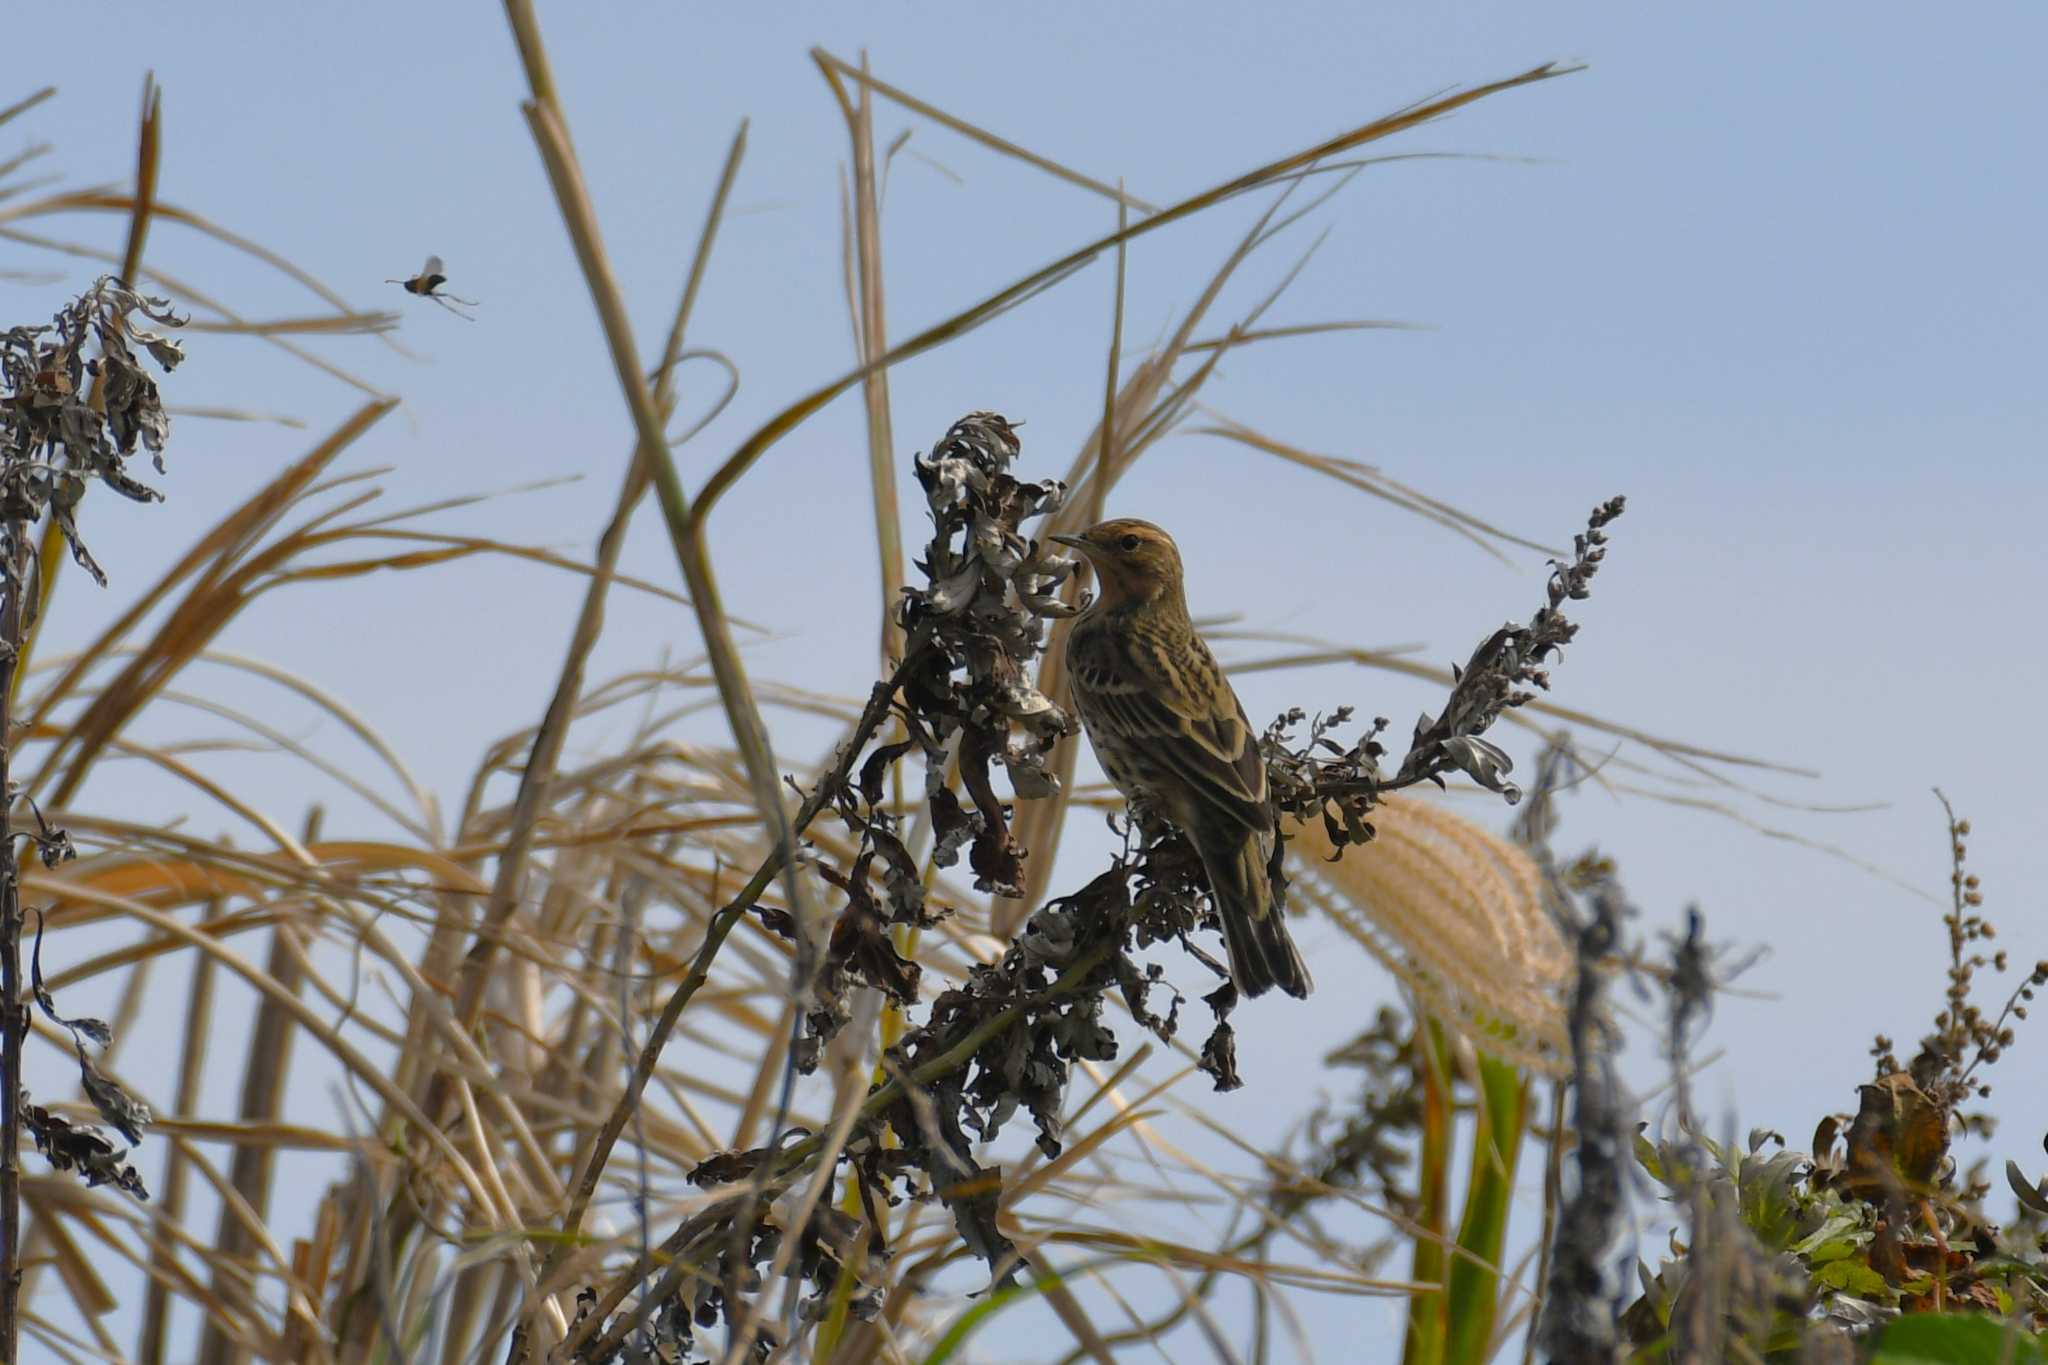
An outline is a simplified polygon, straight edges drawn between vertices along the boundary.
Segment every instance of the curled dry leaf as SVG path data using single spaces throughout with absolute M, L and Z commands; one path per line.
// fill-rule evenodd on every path
M 140 1200 L 148 1200 L 148 1192 L 135 1168 L 123 1162 L 127 1152 L 116 1148 L 98 1129 L 88 1125 L 76 1125 L 38 1105 L 24 1103 L 21 1118 L 37 1148 L 57 1172 L 77 1171 L 91 1188 L 111 1184 Z
M 97 1070 L 86 1055 L 82 1041 L 74 1036 L 74 1045 L 81 1072 L 81 1085 L 103 1119 L 115 1127 L 134 1146 L 141 1142 L 143 1129 L 153 1121 L 153 1116 L 148 1106 L 132 1096 Z
M 105 576 L 79 537 L 75 513 L 89 476 L 135 501 L 158 501 L 162 496 L 128 474 L 125 463 L 140 442 L 161 473 L 169 423 L 155 380 L 134 354 L 138 345 L 167 372 L 183 358 L 177 343 L 141 324 L 182 325 L 166 300 L 138 294 L 103 276 L 93 287 L 58 311 L 49 325 L 0 329 L 0 521 L 9 544 L 48 512 L 54 517 L 80 566 L 104 586 Z M 10 575 L 18 555 L 0 556 Z
M 929 764 L 943 770 L 945 745 L 956 744 L 962 778 L 975 807 L 971 834 L 956 801 L 932 813 L 948 853 L 970 840 L 978 889 L 1021 895 L 1021 851 L 1009 835 L 1008 810 L 988 779 L 991 765 L 1001 762 L 1018 797 L 1052 796 L 1058 785 L 1043 763 L 1056 742 L 1077 732 L 1077 722 L 1032 686 L 1032 665 L 1045 646 L 1045 620 L 1070 613 L 1055 593 L 1074 569 L 1072 561 L 1052 556 L 1022 530 L 1022 523 L 1060 510 L 1068 491 L 1060 480 L 1024 482 L 1009 473 L 1022 448 L 1014 426 L 999 415 L 978 411 L 958 420 L 936 447 L 913 462 L 934 526 L 919 563 L 928 586 L 906 588 L 899 612 L 912 676 L 905 681 L 904 702 Z

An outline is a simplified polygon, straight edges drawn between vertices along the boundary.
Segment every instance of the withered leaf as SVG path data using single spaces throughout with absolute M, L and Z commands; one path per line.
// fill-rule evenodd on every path
M 1867 1195 L 1930 1188 L 1948 1151 L 1948 1114 L 1903 1071 L 1877 1081 L 1860 1087 L 1860 1108 L 1847 1134 L 1846 1175 L 1850 1188 Z
M 866 835 L 884 866 L 884 892 L 890 908 L 889 919 L 892 923 L 926 926 L 937 922 L 938 916 L 927 914 L 923 882 L 917 863 L 894 833 L 876 824 L 867 828 Z
M 2015 1162 L 2009 1159 L 2006 1163 L 2005 1171 L 2009 1186 L 2022 1207 L 2034 1213 L 2048 1215 L 2048 1194 L 2044 1194 L 2041 1183 L 2029 1181 Z
M 957 1230 L 973 1253 L 992 1268 L 991 1288 L 1004 1288 L 1015 1282 L 1020 1263 L 1014 1244 L 996 1226 L 1001 1188 L 1001 1167 L 980 1167 L 969 1161 L 962 1175 L 936 1191 L 954 1217 Z
M 989 779 L 988 762 L 991 755 L 987 743 L 971 734 L 963 740 L 960 763 L 962 779 L 983 821 L 983 828 L 975 838 L 970 853 L 970 864 L 977 875 L 976 888 L 1012 898 L 1022 896 L 1022 851 L 1011 839 L 1007 825 L 1008 812 L 995 795 Z
M 45 925 L 45 917 L 40 907 L 29 907 L 38 919 L 32 953 L 32 993 L 38 1005 L 50 1020 L 103 1047 L 112 1041 L 111 1027 L 104 1021 L 94 1017 L 66 1018 L 56 1011 L 54 998 L 45 985 L 40 963 L 40 953 Z
M 88 1125 L 76 1125 L 23 1098 L 22 1119 L 35 1144 L 54 1169 L 61 1172 L 76 1171 L 83 1175 L 89 1188 L 111 1184 L 146 1202 L 149 1194 L 135 1168 L 121 1160 L 127 1153 L 119 1150 L 97 1129 Z
M 751 1178 L 761 1164 L 772 1152 L 767 1148 L 756 1148 L 743 1151 L 729 1151 L 716 1153 L 700 1162 L 686 1176 L 690 1183 L 702 1188 L 734 1183 Z
M 1198 1064 L 1200 1070 L 1211 1077 L 1217 1092 L 1228 1092 L 1242 1087 L 1243 1081 L 1237 1068 L 1234 1028 L 1226 1021 L 1219 1020 L 1215 1028 L 1204 1043 Z
M 834 924 L 816 991 L 821 1000 L 840 991 L 842 977 L 849 977 L 881 990 L 903 1003 L 915 1002 L 921 968 L 898 954 L 867 887 L 867 871 L 872 852 L 858 859 L 852 877 L 843 876 L 825 866 L 819 868 L 821 875 L 848 894 L 848 904 Z
M 953 791 L 945 785 L 941 773 L 937 784 L 929 787 L 929 805 L 934 824 L 933 862 L 940 867 L 949 867 L 957 864 L 960 848 L 976 836 L 984 826 L 980 816 L 966 812 Z
M 871 808 L 879 805 L 883 797 L 883 787 L 887 771 L 915 745 L 912 738 L 878 747 L 864 762 L 859 776 L 858 787 L 865 804 Z
M 1513 767 L 1512 759 L 1507 753 L 1489 742 L 1471 735 L 1462 735 L 1441 740 L 1439 746 L 1447 760 L 1454 766 L 1465 772 L 1483 787 L 1503 795 L 1511 806 L 1520 800 L 1520 788 L 1506 780 L 1506 775 Z
M 147 1105 L 131 1096 L 96 1070 L 87 1057 L 82 1043 L 74 1035 L 74 1045 L 81 1071 L 81 1084 L 98 1113 L 134 1146 L 142 1141 L 142 1131 L 154 1118 Z

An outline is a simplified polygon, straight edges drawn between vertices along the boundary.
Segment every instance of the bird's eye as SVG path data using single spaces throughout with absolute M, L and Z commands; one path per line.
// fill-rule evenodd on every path
M 1134 534 L 1127 534 L 1120 539 L 1119 546 L 1125 552 L 1136 552 L 1141 546 L 1141 538 Z

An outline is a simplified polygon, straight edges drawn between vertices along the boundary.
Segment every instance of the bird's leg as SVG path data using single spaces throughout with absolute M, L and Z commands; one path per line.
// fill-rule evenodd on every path
M 1155 846 L 1171 836 L 1173 828 L 1149 794 L 1141 793 L 1129 799 L 1128 804 L 1131 825 L 1139 834 L 1141 847 Z

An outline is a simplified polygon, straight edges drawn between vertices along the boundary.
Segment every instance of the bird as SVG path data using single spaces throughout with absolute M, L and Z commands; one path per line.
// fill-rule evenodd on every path
M 1065 657 L 1076 710 L 1104 772 L 1127 800 L 1156 809 L 1189 839 L 1205 868 L 1227 944 L 1233 982 L 1243 995 L 1253 998 L 1275 987 L 1302 999 L 1313 989 L 1310 974 L 1287 929 L 1268 869 L 1277 836 L 1263 756 L 1242 705 L 1189 616 L 1181 555 L 1170 534 L 1150 522 L 1121 517 L 1050 539 L 1080 552 L 1096 571 L 1100 592 L 1069 628 Z
M 449 311 L 468 320 L 475 320 L 453 305 L 479 306 L 477 302 L 442 292 L 440 288 L 446 281 L 444 264 L 438 256 L 430 255 L 419 272 L 413 277 L 406 279 L 388 279 L 384 282 L 400 284 L 407 292 L 431 299 Z

